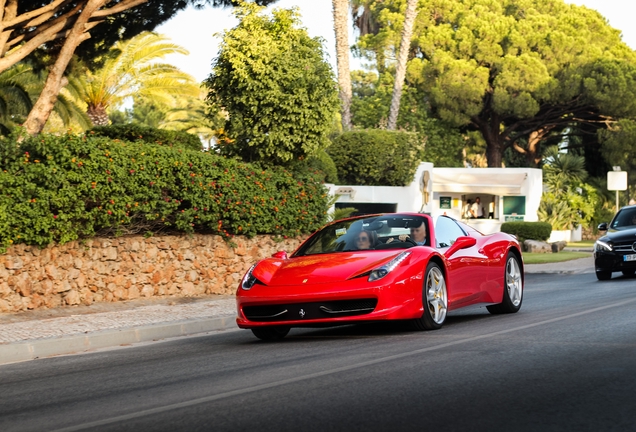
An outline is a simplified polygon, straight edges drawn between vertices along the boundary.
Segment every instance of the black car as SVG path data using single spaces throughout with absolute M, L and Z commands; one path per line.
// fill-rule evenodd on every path
M 598 280 L 610 280 L 613 272 L 621 271 L 626 276 L 631 276 L 635 274 L 636 270 L 636 205 L 622 207 L 617 213 L 609 224 L 603 223 L 598 226 L 599 231 L 606 231 L 605 235 L 601 237 L 595 242 L 594 249 L 595 269 Z

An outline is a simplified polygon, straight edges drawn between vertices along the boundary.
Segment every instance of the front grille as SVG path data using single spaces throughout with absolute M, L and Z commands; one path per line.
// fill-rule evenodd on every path
M 630 253 L 634 253 L 636 244 L 635 242 L 621 242 L 623 243 L 618 243 L 614 244 L 613 249 L 617 252 Z
M 332 318 L 347 316 L 355 316 L 367 314 L 373 312 L 377 304 L 377 299 L 355 299 L 353 300 L 345 300 L 314 302 L 285 304 L 258 306 L 245 306 L 243 309 L 244 314 L 248 320 L 261 322 L 274 321 L 290 321 Z

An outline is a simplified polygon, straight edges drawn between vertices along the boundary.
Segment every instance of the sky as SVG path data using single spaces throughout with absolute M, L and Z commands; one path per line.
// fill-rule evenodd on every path
M 212 61 L 217 55 L 220 38 L 217 34 L 234 27 L 237 23 L 230 10 L 210 7 L 202 10 L 189 9 L 182 11 L 165 24 L 157 28 L 156 32 L 169 37 L 171 41 L 185 48 L 191 53 L 187 56 L 175 55 L 166 58 L 167 62 L 173 64 L 191 75 L 198 81 L 204 80 L 210 74 Z M 324 39 L 325 49 L 334 71 L 336 71 L 335 46 L 331 0 L 279 0 L 272 6 L 285 8 L 298 7 L 303 25 L 311 37 L 320 37 Z M 621 31 L 624 43 L 636 50 L 636 27 L 632 24 L 636 13 L 636 0 L 566 0 L 566 2 L 584 6 L 599 11 L 608 21 L 611 26 Z M 351 57 L 351 69 L 358 69 L 362 67 L 360 60 Z M 355 43 L 351 32 L 349 44 Z

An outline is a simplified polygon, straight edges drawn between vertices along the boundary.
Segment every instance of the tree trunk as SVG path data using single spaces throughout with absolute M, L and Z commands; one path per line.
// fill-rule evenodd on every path
M 348 24 L 348 20 L 349 0 L 332 0 L 334 21 L 334 28 L 336 40 L 336 55 L 338 74 L 339 95 L 341 102 L 342 128 L 346 131 L 352 129 L 351 112 L 352 88 L 349 61 Z
M 7 22 L 13 19 L 17 16 L 17 6 L 18 8 L 17 0 L 7 0 L 6 2 L 0 1 L 2 8 L 0 11 L 0 22 Z M 0 34 L 0 57 L 3 57 L 6 53 L 8 49 L 7 43 L 11 34 L 11 30 L 6 31 L 2 31 Z
M 406 68 L 415 19 L 417 15 L 416 9 L 418 0 L 408 0 L 407 5 L 404 24 L 402 32 L 394 85 L 393 92 L 388 121 L 387 129 L 391 130 L 395 130 L 398 116 L 403 85 L 405 78 Z
M 474 117 L 471 119 L 473 124 L 478 128 L 486 142 L 486 155 L 488 167 L 494 167 L 498 168 L 502 167 L 503 153 L 505 146 L 505 137 L 501 135 L 500 130 L 501 126 L 498 116 L 493 114 L 488 118 Z
M 100 104 L 101 105 L 89 105 L 87 109 L 87 115 L 91 121 L 94 126 L 107 126 L 109 123 L 109 119 L 108 115 L 106 111 L 106 107 Z
M 28 116 L 24 124 L 27 133 L 31 135 L 39 134 L 43 129 L 53 109 L 62 86 L 65 71 L 78 45 L 83 41 L 89 38 L 91 35 L 85 32 L 89 19 L 93 13 L 108 0 L 90 0 L 71 29 L 55 62 L 50 69 L 43 89 L 39 97 Z
M 503 153 L 504 145 L 499 141 L 498 136 L 494 140 L 490 141 L 486 138 L 487 146 L 486 151 L 486 155 L 488 167 L 492 167 L 501 168 L 503 164 Z

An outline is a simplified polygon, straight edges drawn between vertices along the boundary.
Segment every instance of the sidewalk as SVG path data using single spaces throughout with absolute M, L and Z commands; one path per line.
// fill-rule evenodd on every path
M 222 330 L 235 329 L 235 300 L 233 296 L 208 296 L 204 298 L 176 298 L 95 304 L 90 306 L 69 307 L 47 310 L 41 310 L 10 314 L 0 314 L 0 365 L 59 355 L 94 351 L 99 349 L 113 347 Z M 560 263 L 525 265 L 525 273 L 594 273 L 593 257 L 584 258 Z

